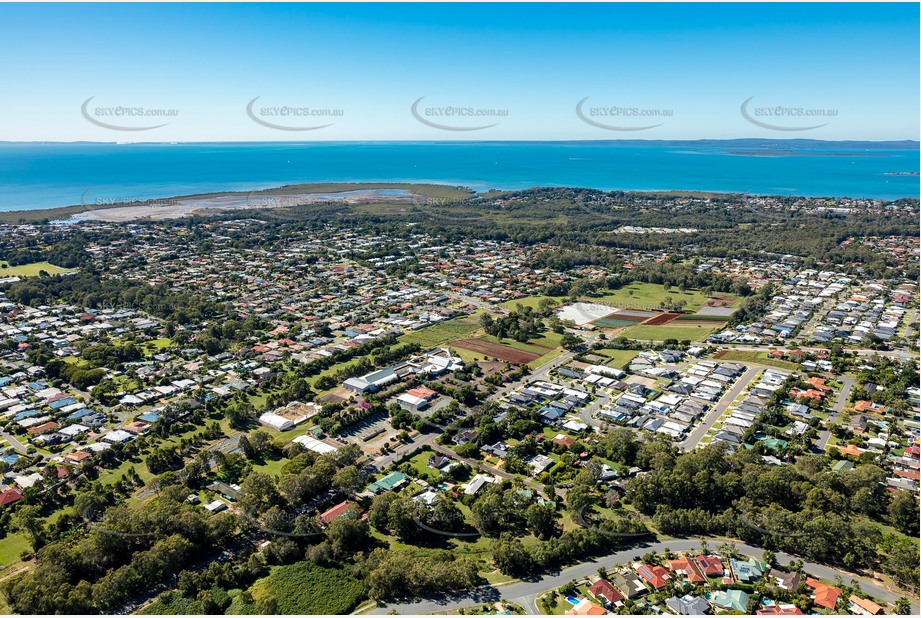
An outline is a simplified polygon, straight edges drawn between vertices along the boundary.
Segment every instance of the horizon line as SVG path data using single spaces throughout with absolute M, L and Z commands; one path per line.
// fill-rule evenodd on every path
M 88 144 L 111 145 L 136 145 L 140 144 L 155 145 L 223 144 L 276 144 L 280 143 L 299 144 L 364 143 L 545 143 L 607 143 L 646 142 L 650 143 L 663 142 L 723 142 L 746 141 L 781 142 L 812 142 L 833 144 L 846 143 L 879 144 L 909 143 L 921 146 L 921 141 L 913 138 L 868 140 L 851 138 L 833 139 L 801 138 L 736 137 L 734 138 L 692 138 L 670 139 L 666 138 L 652 139 L 630 138 L 586 139 L 471 139 L 467 140 L 451 139 L 353 139 L 319 140 L 187 140 L 140 141 L 54 140 L 0 140 L 0 144 Z

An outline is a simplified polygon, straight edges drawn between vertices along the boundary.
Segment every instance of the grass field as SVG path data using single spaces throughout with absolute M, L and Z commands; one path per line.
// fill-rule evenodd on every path
M 40 271 L 44 271 L 51 275 L 75 271 L 72 269 L 68 269 L 56 266 L 46 261 L 15 266 L 11 266 L 3 260 L 0 264 L 0 277 L 14 276 L 23 277 L 33 277 L 38 276 Z
M 479 312 L 472 315 L 448 320 L 402 335 L 401 342 L 417 343 L 424 348 L 429 348 L 442 346 L 455 340 L 467 338 L 475 331 L 479 329 Z
M 622 368 L 628 365 L 632 359 L 636 357 L 639 351 L 635 350 L 601 349 L 592 351 L 596 354 L 607 357 L 610 359 L 606 364 L 614 367 Z
M 277 613 L 290 615 L 319 614 L 347 614 L 356 607 L 366 596 L 366 590 L 363 583 L 351 577 L 347 569 L 334 569 L 321 567 L 308 561 L 273 568 L 269 576 L 256 582 L 253 587 L 253 596 L 257 601 L 266 596 L 270 596 L 277 600 Z
M 667 339 L 671 339 L 697 341 L 704 341 L 716 328 L 711 325 L 683 326 L 668 324 L 661 326 L 638 326 L 630 328 L 623 332 L 623 336 L 632 339 L 640 341 L 663 341 Z
M 530 296 L 504 302 L 499 305 L 506 309 L 511 310 L 515 310 L 516 306 L 520 304 L 525 307 L 530 307 L 533 309 L 537 309 L 541 301 L 548 298 L 555 301 L 558 307 L 560 306 L 564 297 L 557 297 L 541 295 L 542 296 Z
M 635 309 L 656 308 L 661 306 L 666 297 L 670 297 L 673 302 L 680 300 L 687 301 L 682 310 L 689 311 L 696 311 L 707 301 L 708 296 L 698 291 L 687 290 L 683 292 L 679 288 L 673 287 L 666 291 L 664 285 L 638 282 L 633 282 L 619 289 L 596 295 L 590 297 L 592 301 L 606 303 L 622 309 Z
M 770 366 L 784 369 L 795 370 L 800 368 L 798 364 L 778 359 L 774 359 L 768 356 L 766 352 L 739 350 L 730 350 L 718 352 L 716 357 L 720 360 L 750 362 L 766 366 Z
M 167 338 L 160 338 L 148 341 L 143 343 L 143 347 L 152 350 L 158 350 L 170 347 L 172 343 L 171 339 Z

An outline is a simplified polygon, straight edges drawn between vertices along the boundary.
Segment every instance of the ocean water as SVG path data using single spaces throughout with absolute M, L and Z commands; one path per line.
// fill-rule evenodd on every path
M 777 195 L 840 196 L 892 199 L 919 196 L 919 143 L 818 142 L 801 140 L 732 140 L 697 142 L 366 142 L 137 144 L 71 143 L 0 143 L 0 210 L 38 209 L 70 205 L 117 203 L 218 191 L 248 191 L 295 183 L 380 181 L 441 183 L 467 186 L 475 190 L 516 189 L 538 186 L 567 186 L 614 190 L 689 190 Z

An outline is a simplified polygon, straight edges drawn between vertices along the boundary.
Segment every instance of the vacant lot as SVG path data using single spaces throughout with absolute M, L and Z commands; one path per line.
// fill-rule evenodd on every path
M 483 355 L 516 364 L 526 364 L 539 358 L 540 354 L 524 351 L 508 345 L 486 341 L 482 339 L 465 339 L 452 342 L 452 347 L 456 347 L 479 353 Z
M 673 287 L 666 291 L 664 285 L 638 282 L 634 282 L 617 290 L 609 291 L 590 297 L 593 301 L 609 304 L 619 308 L 641 309 L 661 307 L 668 297 L 673 302 L 685 300 L 684 311 L 696 311 L 708 301 L 708 296 L 698 291 L 688 290 L 683 292 L 677 288 Z M 728 297 L 730 295 L 720 295 Z
M 606 364 L 613 367 L 622 368 L 628 365 L 632 359 L 636 357 L 639 352 L 638 350 L 601 349 L 593 351 L 596 354 L 607 357 L 610 359 Z
M 67 269 L 52 264 L 46 261 L 16 266 L 11 266 L 4 261 L 0 263 L 0 277 L 14 276 L 23 277 L 31 277 L 38 276 L 40 271 L 44 271 L 50 275 L 54 275 L 67 272 L 73 272 L 73 269 Z
M 756 363 L 760 365 L 769 366 L 785 369 L 794 370 L 799 369 L 799 365 L 795 363 L 778 359 L 771 358 L 766 352 L 738 350 L 724 350 L 716 353 L 715 358 L 722 360 L 747 362 Z
M 266 596 L 274 598 L 277 602 L 277 614 L 297 615 L 314 614 L 349 614 L 367 594 L 363 583 L 351 577 L 347 569 L 334 569 L 324 568 L 308 561 L 293 564 L 274 568 L 267 578 L 257 581 L 253 589 L 253 597 L 258 600 Z

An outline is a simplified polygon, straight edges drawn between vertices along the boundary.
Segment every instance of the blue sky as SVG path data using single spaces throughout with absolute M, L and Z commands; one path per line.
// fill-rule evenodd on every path
M 0 115 L 0 140 L 187 141 L 546 139 L 684 139 L 745 137 L 885 140 L 919 138 L 919 5 L 907 4 L 582 4 L 344 4 L 330 5 L 252 4 L 62 5 L 0 4 Z M 176 110 L 178 115 L 163 118 L 111 115 L 117 107 Z M 312 131 L 286 131 L 264 126 L 247 115 L 246 105 L 257 96 L 252 115 L 271 124 L 292 127 L 332 125 Z M 342 114 L 322 117 L 268 115 L 280 107 Z M 437 115 L 439 108 L 474 109 L 494 116 Z M 101 127 L 92 120 L 119 127 L 166 126 L 144 131 L 124 131 Z M 743 117 L 741 104 L 751 98 L 745 111 L 762 126 Z M 91 121 L 81 115 L 81 105 L 93 96 L 86 109 Z M 423 96 L 414 117 L 410 106 Z

